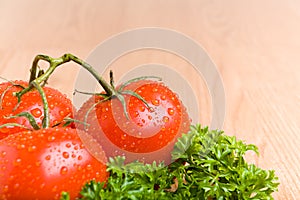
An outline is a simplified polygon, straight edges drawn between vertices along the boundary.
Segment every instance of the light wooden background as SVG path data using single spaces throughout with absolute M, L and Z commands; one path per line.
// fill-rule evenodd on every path
M 96 1 L 90 0 L 83 1 L 77 0 L 52 1 L 42 0 L 14 1 L 0 0 L 0 75 L 8 79 L 27 79 L 29 67 L 35 54 L 43 53 L 55 57 L 61 56 L 63 53 L 70 52 L 84 59 L 97 45 L 115 34 L 135 28 L 152 26 L 172 29 L 182 33 L 192 38 L 204 47 L 217 66 L 223 79 L 226 95 L 226 117 L 223 128 L 227 134 L 234 135 L 248 143 L 258 144 L 261 154 L 259 158 L 249 155 L 249 161 L 254 162 L 263 168 L 276 170 L 281 182 L 278 192 L 274 194 L 275 199 L 300 199 L 300 109 L 300 1 L 294 0 L 230 0 L 224 1 L 200 0 L 196 1 L 188 0 L 183 1 L 167 0 L 162 1 L 148 0 L 139 1 L 129 0 Z M 168 55 L 161 55 L 155 56 L 155 52 L 144 51 L 122 57 L 111 65 L 121 71 L 132 65 L 137 65 L 147 61 L 166 64 L 170 66 L 188 65 L 181 60 Z M 71 98 L 75 79 L 79 69 L 75 64 L 69 64 L 59 70 L 50 80 L 50 85 L 60 89 Z M 209 124 L 210 107 L 207 92 L 203 91 L 200 104 L 202 105 L 200 123 Z M 197 79 L 190 78 L 192 83 L 201 83 Z

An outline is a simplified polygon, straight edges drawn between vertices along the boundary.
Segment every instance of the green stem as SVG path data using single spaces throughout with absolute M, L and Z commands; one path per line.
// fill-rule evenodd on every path
M 96 79 L 103 88 L 109 97 L 110 96 L 114 94 L 114 90 L 97 72 L 93 67 L 84 61 L 75 56 L 71 54 L 64 54 L 64 55 L 58 58 L 52 58 L 46 55 L 37 55 L 34 60 L 32 65 L 30 78 L 30 82 L 34 80 L 39 84 L 43 82 L 47 81 L 50 76 L 58 66 L 68 62 L 72 61 L 80 65 L 85 69 L 90 72 L 92 76 Z M 38 63 L 41 59 L 42 60 L 49 62 L 50 65 L 46 72 L 36 78 L 37 69 L 38 67 Z M 29 88 L 25 91 L 21 93 L 24 93 L 33 88 Z
M 29 128 L 23 125 L 16 123 L 4 123 L 6 124 L 1 124 L 0 127 L 1 128 L 13 126 L 13 127 L 17 127 L 24 128 L 24 129 L 31 130 Z
M 32 66 L 30 70 L 31 73 L 29 83 L 36 79 L 38 64 L 39 61 L 42 60 L 49 62 L 51 65 L 51 58 L 49 56 L 43 55 L 37 55 L 34 59 L 34 60 L 32 64 Z
M 49 128 L 50 124 L 49 108 L 47 98 L 43 89 L 40 85 L 41 84 L 36 83 L 36 81 L 35 80 L 30 83 L 37 89 L 41 96 L 43 102 L 44 116 L 43 121 L 43 125 L 42 123 L 43 128 Z
M 107 96 L 111 96 L 115 94 L 115 92 L 114 88 L 110 85 L 100 76 L 99 75 L 97 71 L 90 65 L 84 61 L 75 56 L 71 54 L 65 54 L 63 57 L 63 58 L 66 57 L 66 59 L 69 59 L 76 63 L 80 65 L 92 74 L 103 88 L 105 91 L 107 95 Z
M 10 116 L 6 118 L 11 118 L 26 117 L 28 119 L 30 124 L 34 130 L 39 130 L 40 128 L 32 114 L 31 114 L 28 112 L 21 112 L 21 113 L 11 116 Z
M 71 54 L 64 54 L 64 55 L 58 58 L 52 58 L 46 55 L 37 55 L 34 60 L 31 69 L 31 73 L 29 82 L 32 82 L 34 79 L 36 83 L 40 85 L 48 80 L 50 76 L 58 66 L 59 66 L 70 61 L 72 61 L 80 65 L 85 69 L 90 72 L 95 79 L 96 79 L 106 92 L 107 96 L 111 96 L 115 94 L 115 92 L 114 88 L 105 81 L 97 72 L 93 67 L 84 61 L 75 56 Z M 41 59 L 42 60 L 49 62 L 50 65 L 48 69 L 44 73 L 37 77 L 36 78 L 37 73 L 38 63 Z M 19 102 L 22 96 L 33 88 L 33 85 L 29 84 L 29 87 L 28 87 L 17 93 L 16 94 Z
M 61 65 L 70 61 L 72 61 L 80 65 L 85 69 L 91 73 L 94 78 L 98 81 L 105 91 L 107 96 L 110 97 L 116 93 L 114 88 L 110 85 L 100 76 L 98 74 L 96 70 L 94 70 L 92 66 L 75 56 L 71 54 L 65 54 L 58 58 L 53 58 L 46 55 L 38 55 L 34 58 L 30 72 L 31 72 L 29 82 L 29 86 L 26 88 L 15 94 L 18 99 L 18 102 L 20 102 L 23 95 L 28 92 L 35 87 L 40 94 L 44 105 L 44 113 L 43 128 L 48 128 L 50 125 L 49 109 L 47 99 L 42 87 L 47 81 L 56 68 Z M 44 72 L 38 69 L 38 62 L 42 60 L 49 63 L 48 69 Z

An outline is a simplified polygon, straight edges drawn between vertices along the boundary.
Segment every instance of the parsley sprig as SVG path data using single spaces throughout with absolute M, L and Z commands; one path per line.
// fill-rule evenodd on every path
M 226 199 L 230 200 L 243 199 L 273 199 L 272 194 L 277 188 L 279 184 L 278 178 L 275 174 L 274 170 L 264 170 L 253 164 L 248 164 L 244 158 L 246 151 L 255 151 L 258 155 L 258 149 L 255 145 L 247 144 L 233 136 L 225 135 L 223 131 L 217 130 L 209 130 L 207 126 L 203 128 L 199 125 L 191 126 L 190 131 L 179 138 L 172 153 L 173 162 L 167 166 L 162 163 L 145 164 L 138 162 L 133 162 L 125 165 L 125 158 L 121 157 L 109 158 L 108 169 L 110 176 L 106 183 L 99 183 L 92 181 L 86 184 L 81 190 L 82 199 L 89 200 L 115 199 L 120 200 L 136 200 L 141 199 L 145 200 L 184 199 L 204 199 L 217 200 Z M 65 192 L 61 199 L 67 199 L 68 195 Z

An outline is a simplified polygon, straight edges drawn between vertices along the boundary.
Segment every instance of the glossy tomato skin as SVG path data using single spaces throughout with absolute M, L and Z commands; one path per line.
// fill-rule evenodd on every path
M 23 87 L 28 87 L 28 83 L 24 81 L 15 81 L 11 82 L 5 82 L 0 84 L 0 125 L 8 123 L 17 123 L 25 126 L 29 128 L 33 128 L 25 117 L 11 118 L 7 117 L 12 116 L 18 114 L 22 112 L 29 112 L 35 119 L 38 125 L 41 126 L 44 114 L 42 100 L 40 95 L 36 89 L 34 89 L 27 93 L 22 96 L 20 104 L 16 107 L 18 101 L 16 96 L 14 96 L 14 93 L 21 91 Z M 73 110 L 74 108 L 71 101 L 63 94 L 57 90 L 49 87 L 43 87 L 44 91 L 46 95 L 49 106 L 50 122 L 51 127 L 60 123 L 67 117 L 73 117 Z M 19 132 L 26 129 L 15 126 L 10 126 L 1 128 L 0 129 L 0 139 L 5 138 L 7 135 Z
M 121 103 L 116 97 L 108 101 L 103 101 L 103 97 L 99 96 L 95 96 L 89 99 L 79 110 L 76 116 L 79 120 L 83 121 L 87 111 L 95 105 L 95 109 L 91 111 L 86 119 L 89 125 L 85 129 L 102 144 L 106 152 L 113 156 L 118 155 L 116 148 L 124 152 L 139 153 L 143 153 L 148 154 L 162 149 L 175 143 L 177 138 L 183 133 L 185 133 L 189 130 L 190 120 L 187 111 L 176 94 L 163 84 L 159 82 L 142 80 L 137 82 L 131 83 L 123 89 L 133 91 L 143 98 L 148 103 L 148 107 L 142 100 L 130 95 L 124 95 L 129 116 L 129 121 L 126 117 Z M 173 147 L 168 147 L 167 152 L 169 154 Z M 102 132 L 105 137 L 99 138 Z M 83 125 L 78 126 L 82 128 Z M 108 143 L 112 144 L 110 147 Z
M 98 154 L 97 160 L 90 154 L 81 142 L 80 137 L 84 137 L 86 141 L 90 139 L 85 132 L 74 129 L 57 127 L 55 128 L 42 129 L 37 131 L 25 131 L 10 135 L 0 141 L 0 199 L 59 199 L 62 191 L 68 191 L 72 200 L 78 197 L 82 186 L 87 182 L 93 179 L 102 182 L 106 180 L 108 176 L 106 169 L 106 157 L 100 146 L 97 150 Z

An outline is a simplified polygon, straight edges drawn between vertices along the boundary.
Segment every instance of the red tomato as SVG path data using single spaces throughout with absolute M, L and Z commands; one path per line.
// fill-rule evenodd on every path
M 108 176 L 106 169 L 106 158 L 102 149 L 98 144 L 94 142 L 94 155 L 97 155 L 97 158 L 93 157 L 82 144 L 81 139 L 93 144 L 93 140 L 85 132 L 74 129 L 58 127 L 56 128 L 51 128 L 34 131 L 26 131 L 13 134 L 8 136 L 0 141 L 0 199 L 59 199 L 62 191 L 68 191 L 72 200 L 78 197 L 82 186 L 88 181 L 93 180 L 102 182 L 106 180 Z
M 98 140 L 106 151 L 108 156 L 115 156 L 117 151 L 121 152 L 128 157 L 128 152 L 135 155 L 140 154 L 153 154 L 144 160 L 151 161 L 154 159 L 153 153 L 173 144 L 180 135 L 188 131 L 190 122 L 187 112 L 177 95 L 161 82 L 140 80 L 129 84 L 122 91 L 128 90 L 133 91 L 139 95 L 148 103 L 149 107 L 140 99 L 131 95 L 123 94 L 126 104 L 129 120 L 126 116 L 120 100 L 115 97 L 104 101 L 104 97 L 100 96 L 95 96 L 89 99 L 80 109 L 75 117 L 82 121 L 86 121 L 89 126 L 86 127 L 86 131 Z M 169 157 L 173 146 L 166 149 Z M 157 156 L 163 156 L 161 151 Z M 90 108 L 94 108 L 90 112 L 89 111 Z M 82 128 L 83 125 L 78 126 Z
M 28 83 L 24 81 L 16 81 L 12 82 L 5 82 L 0 84 L 0 125 L 8 123 L 17 123 L 26 127 L 31 128 L 33 127 L 30 124 L 28 119 L 24 117 L 12 118 L 8 117 L 14 115 L 24 112 L 29 112 L 35 119 L 38 125 L 41 126 L 44 115 L 43 104 L 42 100 L 40 95 L 36 89 L 34 89 L 24 94 L 21 99 L 20 103 L 17 107 L 18 100 L 14 93 L 21 91 L 23 87 L 28 87 Z M 71 101 L 67 97 L 57 90 L 49 87 L 43 87 L 44 91 L 46 95 L 49 107 L 50 126 L 56 125 L 60 123 L 67 117 L 73 117 L 73 106 Z M 0 129 L 0 140 L 8 135 L 19 132 L 26 129 L 15 126 L 7 126 Z

